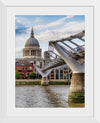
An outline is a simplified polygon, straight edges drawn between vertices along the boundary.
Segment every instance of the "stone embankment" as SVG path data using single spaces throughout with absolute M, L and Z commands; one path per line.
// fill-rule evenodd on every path
M 15 82 L 16 85 L 41 85 L 41 79 L 33 79 L 35 80 L 31 79 L 17 79 Z M 70 85 L 70 82 L 65 80 L 50 80 L 49 83 L 49 85 Z

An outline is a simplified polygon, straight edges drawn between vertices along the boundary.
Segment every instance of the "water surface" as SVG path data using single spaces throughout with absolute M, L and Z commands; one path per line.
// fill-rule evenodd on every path
M 83 104 L 73 104 L 69 106 L 68 104 L 68 100 L 69 86 L 65 85 L 51 85 L 47 86 L 35 85 L 26 85 L 22 86 L 23 85 L 19 86 L 16 86 L 15 90 L 16 92 L 15 91 L 16 96 L 14 97 L 16 97 L 15 102 L 16 107 L 23 108 L 31 108 L 33 107 L 42 108 L 40 107 L 45 108 L 58 108 L 56 107 L 60 108 L 77 107 L 82 107 L 85 105 Z

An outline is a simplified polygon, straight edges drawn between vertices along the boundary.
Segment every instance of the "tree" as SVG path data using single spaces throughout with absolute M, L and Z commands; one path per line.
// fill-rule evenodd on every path
M 36 73 L 32 72 L 29 74 L 29 76 L 31 79 L 35 79 L 36 77 Z
M 20 79 L 20 74 L 17 70 L 15 73 L 16 79 Z

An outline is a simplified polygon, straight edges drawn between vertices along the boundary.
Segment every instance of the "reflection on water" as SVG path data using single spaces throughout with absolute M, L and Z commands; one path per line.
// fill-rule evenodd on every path
M 76 104 L 68 105 L 68 100 L 69 86 L 65 85 L 53 85 L 45 86 L 37 85 L 33 85 L 27 86 L 29 85 L 22 86 L 22 85 L 20 86 L 16 86 L 16 99 L 15 104 L 16 102 L 16 107 L 30 108 L 35 107 L 39 107 L 40 109 L 40 107 L 44 108 L 45 107 L 49 108 L 54 107 L 52 108 L 56 107 L 54 108 L 58 107 L 60 108 L 67 107 L 65 108 L 72 107 L 84 107 L 84 104 Z

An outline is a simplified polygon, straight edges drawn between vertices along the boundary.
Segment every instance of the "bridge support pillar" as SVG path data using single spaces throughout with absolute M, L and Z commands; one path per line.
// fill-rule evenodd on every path
M 49 84 L 49 81 L 47 77 L 42 77 L 41 84 L 41 85 L 46 86 L 50 85 Z
M 85 99 L 84 92 L 85 94 L 84 89 L 84 75 L 86 74 L 82 73 L 73 73 L 71 81 L 70 89 L 69 94 L 68 101 L 69 105 L 71 103 L 84 103 L 85 101 Z

